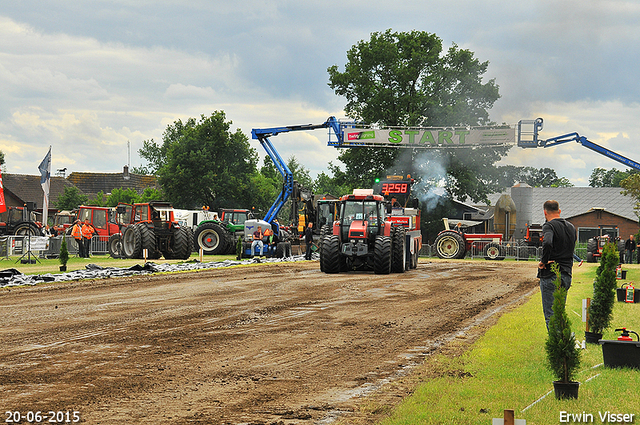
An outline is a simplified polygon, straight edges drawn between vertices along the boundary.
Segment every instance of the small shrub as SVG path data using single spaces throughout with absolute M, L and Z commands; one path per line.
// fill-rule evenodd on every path
M 591 332 L 597 333 L 601 333 L 609 327 L 613 311 L 613 307 L 615 303 L 617 282 L 616 277 L 616 268 L 619 262 L 619 257 L 616 245 L 612 243 L 607 243 L 603 248 L 600 264 L 596 271 L 596 277 L 594 282 L 593 297 L 590 304 L 589 311 L 589 328 Z
M 557 263 L 553 263 L 552 270 L 556 275 L 553 308 L 553 314 L 550 320 L 548 336 L 545 346 L 549 367 L 558 381 L 565 382 L 572 382 L 576 372 L 580 364 L 580 352 L 576 347 L 575 337 L 571 330 L 571 327 L 565 306 L 566 305 L 567 289 L 562 287 L 559 268 Z
M 59 257 L 59 261 L 62 266 L 66 266 L 67 263 L 69 258 L 69 254 L 66 241 L 66 238 L 63 234 L 61 244 Z

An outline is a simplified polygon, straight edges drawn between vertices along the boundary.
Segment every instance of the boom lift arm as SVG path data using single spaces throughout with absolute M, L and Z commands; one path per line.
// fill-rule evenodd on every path
M 640 170 L 640 164 L 632 160 L 588 140 L 585 136 L 581 136 L 576 132 L 567 134 L 544 140 L 538 139 L 538 134 L 543 126 L 543 118 L 538 118 L 535 120 L 522 120 L 518 122 L 517 135 L 518 146 L 523 148 L 550 147 L 573 141 L 579 143 L 583 146 L 596 152 L 606 156 L 627 166 L 635 169 Z
M 324 128 L 328 128 L 333 131 L 341 144 L 342 138 L 341 123 L 333 116 L 327 119 L 323 124 L 315 124 L 297 125 L 259 129 L 252 129 L 252 138 L 258 140 L 274 163 L 284 180 L 283 189 L 263 219 L 271 224 L 289 197 L 298 189 L 294 183 L 293 174 L 283 159 L 279 154 L 269 139 L 269 137 L 284 133 L 295 131 L 310 130 Z

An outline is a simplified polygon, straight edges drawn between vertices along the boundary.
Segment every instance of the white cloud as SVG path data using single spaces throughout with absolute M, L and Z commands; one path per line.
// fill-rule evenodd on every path
M 126 160 L 126 142 L 132 142 L 132 165 L 141 165 L 136 153 L 146 139 L 160 140 L 167 124 L 223 109 L 234 127 L 249 135 L 252 128 L 323 122 L 330 114 L 342 118 L 344 101 L 328 88 L 327 67 L 336 64 L 343 69 L 347 50 L 372 32 L 424 30 L 442 37 L 445 50 L 454 42 L 473 51 L 479 60 L 491 62 L 485 79 L 495 78 L 502 96 L 491 113 L 492 120 L 514 124 L 520 119 L 544 117 L 544 138 L 575 131 L 636 161 L 640 84 L 636 77 L 640 59 L 636 54 L 640 40 L 640 3 L 633 0 L 612 0 L 597 2 L 566 0 L 530 2 L 453 0 L 449 2 L 408 0 L 339 2 L 333 1 L 252 0 L 240 2 L 120 0 L 109 2 L 45 3 L 28 0 L 4 4 L 0 24 L 0 150 L 6 153 L 7 171 L 34 173 L 49 145 L 53 145 L 53 167 L 79 171 L 119 171 Z M 578 185 L 586 184 L 593 167 L 625 168 L 609 159 L 571 142 L 554 148 L 529 150 L 514 148 L 502 163 L 552 168 Z M 272 141 L 285 160 L 292 154 L 315 175 L 340 153 L 326 145 L 326 132 L 318 130 L 279 135 Z M 262 158 L 265 154 L 257 142 L 252 142 Z

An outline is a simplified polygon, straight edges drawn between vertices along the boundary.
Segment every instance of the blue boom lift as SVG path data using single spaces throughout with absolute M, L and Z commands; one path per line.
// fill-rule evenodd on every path
M 287 256 L 292 248 L 288 236 L 275 220 L 278 214 L 286 202 L 290 198 L 297 202 L 312 196 L 298 182 L 294 181 L 292 172 L 271 142 L 269 138 L 278 134 L 296 131 L 304 131 L 325 128 L 330 130 L 329 137 L 332 131 L 341 144 L 342 140 L 342 124 L 334 117 L 329 117 L 323 124 L 294 125 L 259 129 L 252 129 L 252 138 L 258 140 L 271 159 L 284 180 L 282 190 L 266 214 L 263 220 L 246 220 L 245 225 L 245 241 L 243 245 L 243 256 L 252 256 L 259 252 L 251 253 L 251 246 L 250 237 L 259 225 L 264 229 L 266 225 L 271 227 L 280 242 L 274 247 L 265 247 L 265 256 Z
M 589 149 L 606 156 L 627 166 L 635 169 L 640 170 L 640 164 L 634 161 L 588 140 L 585 136 L 581 136 L 576 132 L 567 134 L 544 140 L 538 139 L 538 133 L 543 129 L 543 118 L 538 118 L 535 120 L 522 120 L 518 122 L 517 131 L 517 145 L 522 148 L 553 147 L 565 143 L 574 141 Z

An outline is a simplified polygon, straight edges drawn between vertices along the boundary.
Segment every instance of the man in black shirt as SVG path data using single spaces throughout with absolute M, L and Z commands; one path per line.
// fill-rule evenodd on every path
M 314 222 L 310 222 L 305 230 L 304 235 L 306 247 L 305 258 L 307 260 L 311 260 L 312 258 L 313 235 L 313 229 L 312 231 L 313 223 Z
M 546 221 L 542 227 L 543 240 L 542 245 L 542 257 L 539 263 L 537 276 L 540 280 L 543 311 L 548 330 L 549 321 L 553 313 L 552 307 L 554 298 L 555 283 L 556 276 L 551 269 L 551 264 L 555 262 L 559 265 L 562 287 L 569 289 L 571 285 L 574 248 L 576 240 L 576 231 L 573 225 L 560 217 L 561 210 L 556 200 L 545 201 L 543 208 Z
M 625 241 L 626 259 L 626 263 L 628 264 L 632 264 L 632 260 L 633 254 L 636 249 L 636 242 L 634 239 L 634 235 L 630 235 L 629 239 Z

